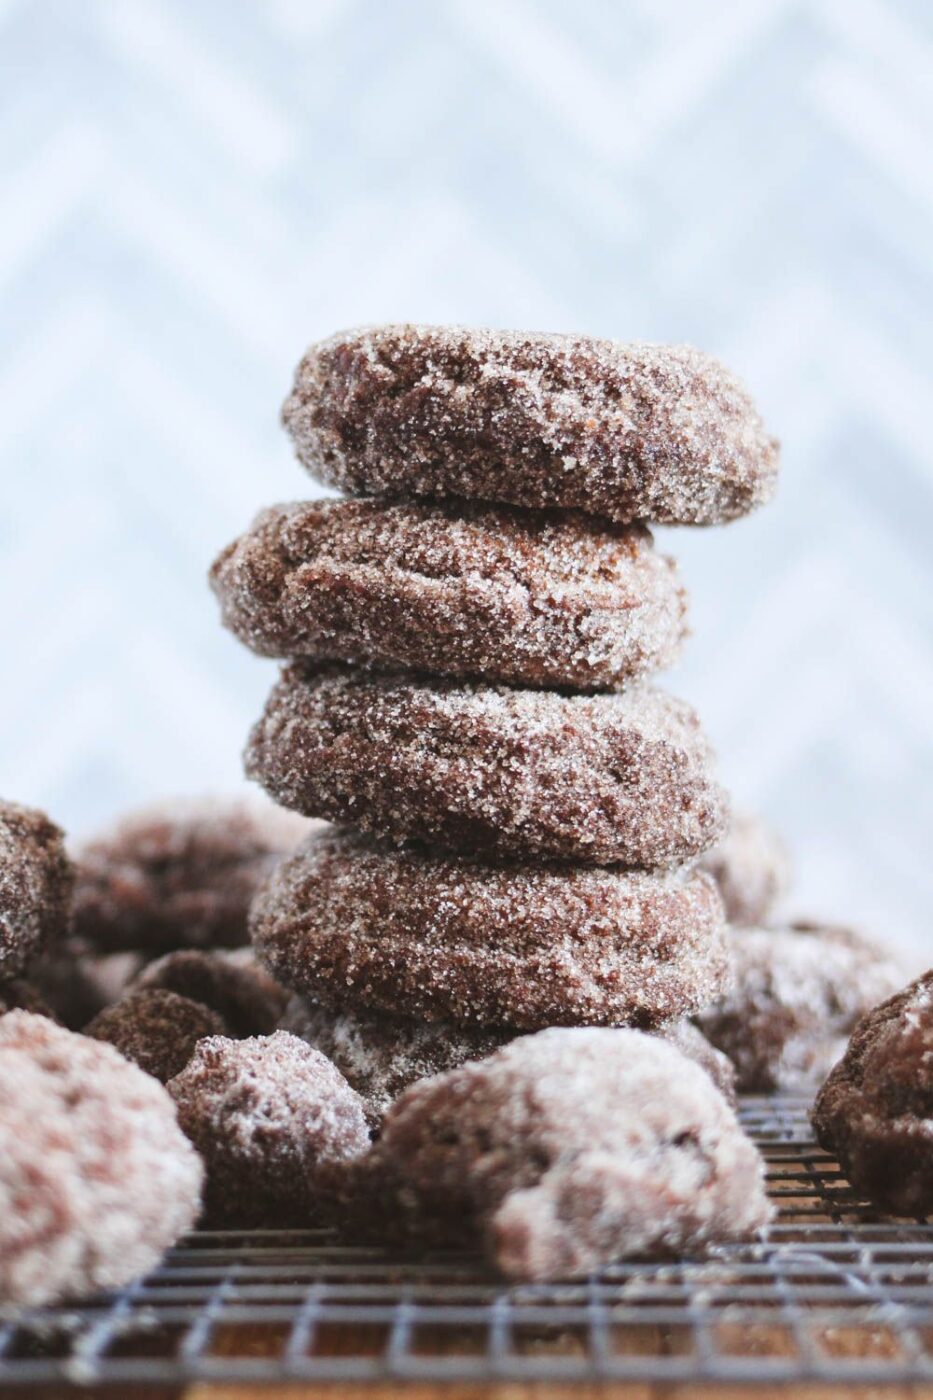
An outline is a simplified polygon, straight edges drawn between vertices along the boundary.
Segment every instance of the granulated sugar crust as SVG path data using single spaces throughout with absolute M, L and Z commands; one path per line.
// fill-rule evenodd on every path
M 903 972 L 895 958 L 852 930 L 812 924 L 800 924 L 778 928 L 729 930 L 728 939 L 735 987 L 726 998 L 703 1011 L 696 1019 L 707 1038 L 736 1064 L 739 1092 L 757 1093 L 810 1091 L 822 1080 L 844 1051 L 846 1038 L 861 1015 L 891 993 L 903 981 Z
M 320 1167 L 356 1155 L 368 1147 L 369 1135 L 361 1101 L 336 1068 L 323 1055 L 293 1035 L 277 1032 L 270 1036 L 236 1040 L 213 1036 L 200 1041 L 186 1068 L 167 1085 L 178 1109 L 179 1122 L 199 1150 L 207 1167 L 204 1220 L 215 1227 L 246 1228 L 303 1227 L 313 1222 L 317 1202 L 316 1173 Z
M 365 1233 L 368 1212 L 379 1231 L 483 1244 L 491 1261 L 510 1278 L 540 1280 L 577 1276 L 629 1255 L 697 1253 L 716 1243 L 749 1236 L 769 1220 L 762 1160 L 707 1074 L 664 1041 L 632 1030 L 553 1029 L 518 1039 L 488 1058 L 414 1084 L 391 1106 L 373 1150 L 350 1172 L 344 1189 L 360 1203 L 356 1228 Z
M 686 869 L 664 874 L 581 867 L 488 863 L 407 848 L 399 850 L 351 832 L 334 831 L 313 839 L 281 864 L 254 904 L 251 922 L 254 946 L 275 976 L 295 990 L 338 1009 L 360 1007 L 434 1020 L 533 1029 L 550 1025 L 607 1024 L 655 1025 L 703 1007 L 726 988 L 727 972 L 721 903 L 710 877 Z
M 0 1018 L 0 1303 L 30 1305 L 84 1297 L 122 1285 L 147 1272 L 197 1217 L 202 1171 L 200 1160 L 177 1125 L 173 1104 L 161 1085 L 106 1044 L 69 1032 L 41 1016 L 15 1010 Z
M 817 1138 L 827 1150 L 837 1156 L 852 1186 L 880 1208 L 894 1214 L 918 1218 L 933 1215 L 933 971 L 928 972 L 867 1014 L 857 1026 L 845 1054 L 817 1096 L 812 1116 Z
M 778 443 L 766 430 L 744 386 L 716 360 L 691 347 L 625 343 L 574 336 L 390 324 L 341 333 L 311 347 L 300 364 L 282 415 L 301 461 L 316 479 L 352 494 L 392 493 L 504 501 L 519 505 L 573 507 L 619 521 L 645 520 L 669 524 L 717 524 L 743 515 L 772 497 L 778 466 Z
M 74 931 L 88 946 L 105 951 L 146 950 L 151 956 L 183 946 L 233 946 L 247 942 L 247 911 L 253 895 L 281 855 L 295 847 L 307 834 L 310 826 L 300 818 L 257 800 L 206 798 L 168 801 L 127 814 L 115 826 L 78 848 L 74 919 Z
M 259 514 L 249 531 L 221 552 L 211 571 L 211 584 L 221 604 L 223 623 L 260 655 L 343 661 L 529 685 L 615 690 L 631 677 L 662 668 L 675 660 L 686 632 L 686 599 L 672 560 L 654 551 L 650 533 L 640 527 L 620 527 L 572 513 L 515 511 L 508 508 L 387 501 L 328 501 L 275 506 Z
M 295 666 L 285 671 L 246 747 L 245 769 L 277 801 L 312 816 L 347 822 L 395 840 L 420 839 L 440 849 L 653 868 L 680 864 L 713 844 L 727 824 L 727 794 L 713 779 L 711 750 L 691 707 L 660 692 L 638 685 L 619 695 L 582 696 L 367 673 L 336 667 Z
M 67 929 L 74 878 L 73 871 L 65 853 L 62 832 L 40 811 L 0 800 L 0 980 L 12 979 L 33 959 L 63 935 Z

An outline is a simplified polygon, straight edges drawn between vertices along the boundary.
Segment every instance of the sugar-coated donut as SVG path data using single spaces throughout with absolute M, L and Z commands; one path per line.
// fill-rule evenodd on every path
M 292 666 L 275 687 L 246 748 L 246 770 L 276 801 L 309 815 L 352 824 L 394 840 L 417 839 L 448 850 L 653 868 L 680 864 L 712 845 L 725 828 L 729 801 L 714 776 L 711 748 L 690 706 L 648 686 L 635 686 L 621 694 L 583 696 L 396 675 L 386 676 L 334 666 Z
M 728 974 L 721 903 L 711 878 L 687 868 L 665 874 L 576 866 L 493 863 L 410 848 L 397 849 L 349 831 L 338 830 L 315 837 L 281 863 L 254 903 L 250 925 L 257 954 L 283 984 L 337 1009 L 360 1008 L 471 1025 L 535 1029 L 551 1025 L 608 1024 L 658 1025 L 703 1007 L 724 990 Z
M 211 584 L 220 602 L 223 622 L 240 640 L 263 656 L 352 662 L 526 685 L 618 690 L 631 677 L 659 669 L 675 659 L 686 632 L 686 599 L 672 560 L 654 551 L 651 534 L 640 526 L 620 527 L 572 513 L 523 511 L 468 504 L 329 500 L 274 506 L 259 514 L 248 531 L 222 552 L 211 569 Z
M 767 432 L 746 390 L 722 364 L 692 347 L 626 343 L 575 336 L 431 326 L 387 325 L 344 332 L 311 346 L 299 366 L 282 415 L 300 460 L 317 479 L 353 494 L 391 493 L 498 500 L 529 507 L 572 507 L 624 522 L 641 519 L 672 524 L 716 524 L 741 516 L 771 498 L 777 473 L 779 444 Z

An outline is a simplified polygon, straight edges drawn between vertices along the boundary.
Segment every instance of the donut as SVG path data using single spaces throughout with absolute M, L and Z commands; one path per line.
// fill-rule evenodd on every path
M 729 829 L 720 842 L 702 856 L 699 866 L 714 878 L 722 897 L 728 922 L 734 926 L 750 927 L 761 926 L 770 920 L 776 906 L 790 885 L 790 861 L 783 841 L 758 816 L 738 811 L 733 814 Z
M 216 1012 L 191 999 L 161 988 L 141 988 L 125 995 L 121 1000 L 99 1013 L 83 1032 L 87 1037 L 107 1042 L 163 1084 L 180 1072 L 188 1062 L 199 1040 L 208 1036 L 225 1034 L 225 1023 Z
M 321 1168 L 363 1152 L 370 1142 L 362 1103 L 336 1068 L 321 1054 L 294 1036 L 278 1031 L 271 1036 L 236 1040 L 216 1036 L 201 1040 L 187 1066 L 167 1085 L 177 1107 L 179 1123 L 202 1155 L 207 1171 L 204 1199 L 204 1222 L 215 1227 L 254 1228 L 303 1227 L 313 1223 L 317 1206 L 316 1172 Z
M 394 1234 L 481 1246 L 490 1262 L 510 1279 L 541 1281 L 583 1276 L 628 1256 L 698 1254 L 720 1243 L 748 1238 L 770 1220 L 762 1160 L 708 1075 L 666 1042 L 632 1029 L 550 1029 L 515 1040 L 492 1056 L 412 1085 L 388 1110 L 378 1142 L 349 1172 L 344 1190 L 360 1203 L 356 1230 L 374 1218 Z
M 650 868 L 681 863 L 714 843 L 727 824 L 727 796 L 712 775 L 712 752 L 693 711 L 683 703 L 648 687 L 635 687 L 621 694 L 586 696 L 369 673 L 337 667 L 292 666 L 283 674 L 251 735 L 245 755 L 246 775 L 259 781 L 274 800 L 306 814 L 355 825 L 394 840 L 417 839 L 448 850 Z
M 700 1008 L 724 989 L 727 973 L 721 904 L 710 877 L 685 868 L 664 874 L 575 866 L 494 863 L 411 848 L 397 849 L 350 831 L 336 830 L 313 838 L 280 864 L 254 903 L 250 927 L 258 956 L 282 983 L 334 1009 L 360 1008 L 461 1024 L 536 1029 L 551 1025 L 608 1024 L 658 1025 Z
M 778 466 L 778 442 L 766 432 L 747 390 L 718 361 L 691 347 L 618 342 L 577 336 L 389 324 L 340 333 L 310 347 L 301 362 L 282 415 L 300 461 L 316 479 L 353 495 L 398 494 L 503 501 L 522 506 L 575 508 L 621 522 L 644 520 L 668 524 L 715 525 L 744 515 L 772 497 Z
M 833 926 L 803 923 L 778 928 L 730 930 L 727 936 L 733 971 L 733 991 L 697 1015 L 697 1023 L 710 1042 L 735 1063 L 738 1090 L 745 1093 L 802 1092 L 815 1089 L 843 1053 L 846 1039 L 859 1017 L 903 982 L 903 973 L 896 959 L 854 931 Z
M 197 1217 L 202 1174 L 201 1161 L 177 1125 L 173 1103 L 162 1086 L 109 1045 L 70 1032 L 43 1017 L 14 1010 L 0 1019 L 0 1303 L 17 1306 L 40 1305 L 63 1299 L 77 1299 L 120 1286 L 148 1272 Z
M 243 800 L 183 799 L 134 811 L 78 849 L 73 926 L 75 935 L 97 951 L 142 950 L 150 957 L 184 946 L 230 947 L 247 942 L 247 913 L 253 894 L 282 855 L 300 842 L 310 829 L 307 822 L 271 806 Z
M 63 834 L 41 811 L 0 800 L 0 981 L 14 978 L 39 954 L 65 934 L 68 923 L 73 883 L 73 870 L 65 852 Z
M 641 527 L 619 527 L 571 513 L 518 511 L 477 505 L 328 500 L 271 507 L 258 516 L 249 530 L 220 554 L 210 572 L 225 626 L 261 656 L 341 661 L 532 686 L 617 689 L 634 676 L 659 669 L 675 660 L 685 635 L 686 599 L 671 559 L 654 551 L 651 534 Z
M 224 1023 L 225 1033 L 235 1039 L 270 1034 L 276 1029 L 288 1003 L 289 995 L 257 962 L 250 948 L 242 948 L 230 951 L 193 949 L 179 949 L 147 965 L 135 980 L 134 989 L 163 989 L 195 1001 L 217 1013 Z
M 858 1024 L 845 1053 L 818 1094 L 811 1116 L 818 1141 L 836 1157 L 852 1186 L 868 1200 L 889 1214 L 918 1218 L 933 1215 L 933 969 L 872 1010 Z

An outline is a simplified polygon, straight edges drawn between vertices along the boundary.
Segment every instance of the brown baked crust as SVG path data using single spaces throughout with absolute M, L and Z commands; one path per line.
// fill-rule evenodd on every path
M 65 853 L 63 834 L 41 811 L 0 800 L 0 980 L 12 979 L 67 931 L 75 873 Z
M 735 1063 L 740 1093 L 804 1092 L 817 1086 L 843 1053 L 845 1039 L 860 1016 L 899 985 L 903 975 L 896 959 L 856 932 L 833 926 L 802 923 L 778 928 L 729 930 L 728 939 L 734 979 L 732 992 L 700 1013 L 696 1020 L 706 1037 Z
M 84 1031 L 85 1036 L 111 1044 L 123 1055 L 164 1084 L 180 1072 L 188 1062 L 199 1040 L 205 1037 L 224 1035 L 226 1028 L 220 1016 L 208 1007 L 189 998 L 161 988 L 141 988 L 129 992 L 118 1002 L 99 1013 Z
M 614 1024 L 656 1025 L 696 1010 L 723 991 L 727 978 L 721 903 L 710 877 L 685 869 L 665 874 L 576 866 L 489 863 L 410 848 L 396 849 L 349 831 L 336 830 L 309 841 L 279 867 L 254 904 L 251 919 L 254 948 L 276 977 L 297 991 L 335 1008 L 357 1007 L 460 1023 L 533 1029 L 551 1025 Z
M 652 868 L 682 863 L 713 844 L 727 825 L 728 798 L 713 776 L 711 748 L 691 707 L 649 687 L 632 687 L 621 694 L 581 696 L 349 670 L 298 665 L 288 669 L 274 689 L 246 747 L 245 769 L 276 801 L 309 815 L 352 824 L 394 840 L 416 839 L 446 850 Z
M 778 443 L 767 432 L 745 388 L 718 361 L 690 347 L 615 342 L 575 336 L 389 324 L 341 333 L 310 347 L 300 364 L 282 415 L 300 460 L 316 479 L 355 495 L 387 493 L 503 501 L 528 507 L 568 506 L 622 522 L 644 520 L 670 524 L 718 524 L 745 514 L 772 496 L 778 467 Z
M 239 799 L 181 799 L 134 811 L 78 849 L 73 931 L 89 947 L 102 951 L 141 950 L 152 956 L 184 946 L 231 947 L 247 942 L 247 913 L 252 896 L 280 857 L 306 836 L 309 824 L 268 804 Z
M 371 1153 L 348 1166 L 342 1188 L 353 1212 L 351 1228 L 363 1235 L 413 1237 L 437 1243 L 483 1244 L 490 1261 L 509 1277 L 540 1280 L 578 1276 L 629 1255 L 701 1253 L 714 1244 L 748 1236 L 769 1220 L 762 1161 L 708 1075 L 658 1038 L 627 1030 L 580 1028 L 548 1030 L 518 1039 L 488 1058 L 414 1084 L 391 1107 Z
M 811 1119 L 820 1144 L 837 1157 L 853 1188 L 888 1213 L 919 1218 L 933 1214 L 933 969 L 869 1012 L 857 1025 L 843 1059 L 835 1067 L 816 1099 Z
M 615 690 L 633 676 L 660 669 L 675 660 L 686 633 L 686 598 L 671 559 L 654 551 L 650 533 L 641 527 L 621 527 L 573 513 L 523 511 L 464 503 L 328 500 L 275 506 L 261 513 L 246 533 L 220 553 L 209 575 L 227 628 L 260 655 L 352 662 L 528 685 Z

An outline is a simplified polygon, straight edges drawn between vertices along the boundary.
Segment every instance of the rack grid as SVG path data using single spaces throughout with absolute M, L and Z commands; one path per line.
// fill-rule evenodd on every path
M 131 1287 L 81 1305 L 36 1310 L 0 1325 L 0 1386 L 76 1385 L 179 1386 L 191 1383 L 380 1382 L 400 1390 L 406 1382 L 676 1382 L 741 1386 L 796 1382 L 879 1385 L 933 1383 L 933 1224 L 885 1221 L 854 1195 L 836 1165 L 812 1140 L 804 1100 L 745 1099 L 741 1118 L 766 1158 L 777 1219 L 761 1242 L 722 1249 L 703 1261 L 625 1262 L 585 1281 L 543 1285 L 506 1285 L 472 1256 L 439 1253 L 418 1257 L 342 1245 L 327 1232 L 195 1232 L 173 1249 L 156 1272 Z

